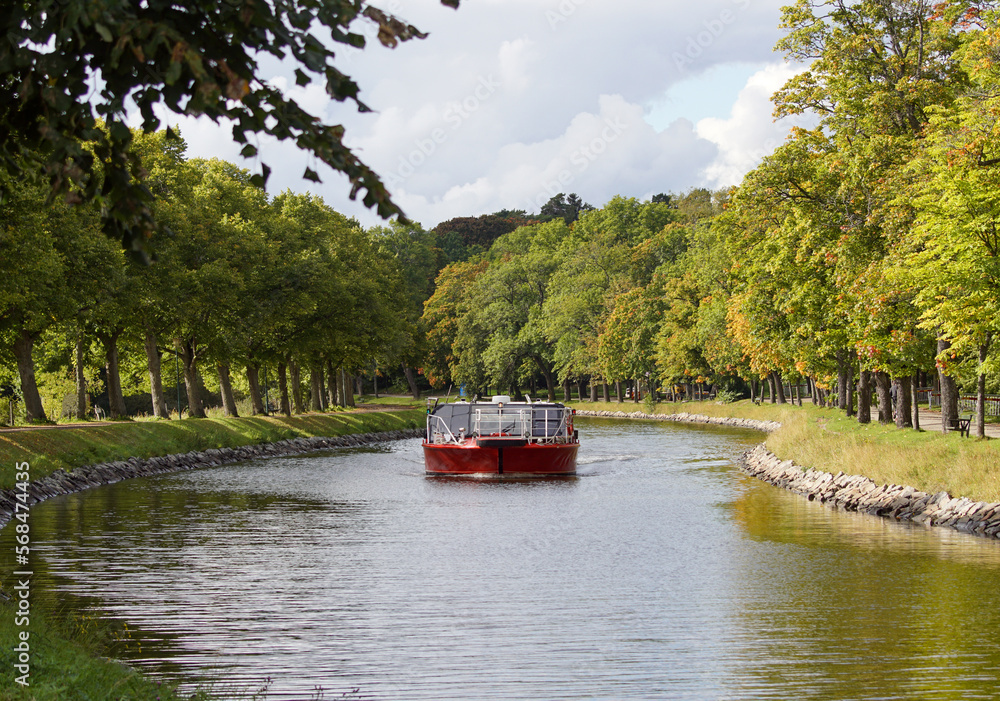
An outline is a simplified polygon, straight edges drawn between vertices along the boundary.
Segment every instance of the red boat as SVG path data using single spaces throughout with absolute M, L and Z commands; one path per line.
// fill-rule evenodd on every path
M 489 401 L 463 401 L 441 404 L 436 400 L 428 406 L 426 435 L 423 444 L 426 473 L 437 475 L 468 475 L 543 476 L 575 474 L 577 453 L 579 446 L 578 434 L 573 425 L 574 410 L 557 403 L 543 402 L 512 402 L 508 396 L 495 396 Z

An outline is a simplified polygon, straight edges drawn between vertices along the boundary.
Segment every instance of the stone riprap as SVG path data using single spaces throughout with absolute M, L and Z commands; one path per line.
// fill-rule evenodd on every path
M 836 474 L 801 468 L 789 460 L 783 461 L 760 445 L 743 455 L 742 468 L 750 474 L 773 485 L 784 488 L 832 507 L 931 526 L 951 527 L 962 532 L 994 537 L 1000 533 L 1000 504 L 974 501 L 963 497 L 954 498 L 944 491 L 931 494 L 906 486 L 887 484 L 879 485 L 866 477 L 840 472 Z
M 28 484 L 28 502 L 30 506 L 52 497 L 73 493 L 131 478 L 149 476 L 245 461 L 250 459 L 277 457 L 336 448 L 359 446 L 404 439 L 422 437 L 426 431 L 422 428 L 329 437 L 300 437 L 273 443 L 213 449 L 141 459 L 134 457 L 127 460 L 96 464 L 76 468 L 69 472 L 59 469 Z M 0 495 L 0 528 L 9 522 L 15 510 L 16 495 L 21 490 L 1 490 Z
M 1000 503 L 977 502 L 963 497 L 952 498 L 946 491 L 930 494 L 908 486 L 886 484 L 880 485 L 866 477 L 841 473 L 835 474 L 799 467 L 790 460 L 782 460 L 767 450 L 763 444 L 745 453 L 740 460 L 740 466 L 747 473 L 772 485 L 786 489 L 831 507 L 930 526 L 950 527 L 959 531 L 989 537 L 1000 537 Z M 600 412 L 578 411 L 577 415 L 613 418 L 649 419 L 687 423 L 710 424 L 752 429 L 770 432 L 781 428 L 779 422 L 731 418 L 722 418 L 691 414 L 651 415 L 640 412 Z

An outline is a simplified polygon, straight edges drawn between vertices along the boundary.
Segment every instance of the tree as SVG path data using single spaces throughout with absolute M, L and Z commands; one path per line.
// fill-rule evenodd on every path
M 919 178 L 916 189 L 920 213 L 905 270 L 921 286 L 917 298 L 924 310 L 922 326 L 939 332 L 945 341 L 937 362 L 945 369 L 953 369 L 956 353 L 977 359 L 977 383 L 976 435 L 984 437 L 986 374 L 992 343 L 1000 332 L 1000 156 L 997 114 L 1000 104 L 996 89 L 1000 82 L 1000 71 L 993 54 L 1000 29 L 994 21 L 982 31 L 969 34 L 962 61 L 968 67 L 974 83 L 951 108 L 937 110 L 929 125 L 925 147 L 912 165 Z
M 489 252 L 490 265 L 477 279 L 472 294 L 472 306 L 463 321 L 458 338 L 466 354 L 473 352 L 482 363 L 487 378 L 493 384 L 510 387 L 516 393 L 520 383 L 539 373 L 544 376 L 550 400 L 555 400 L 555 377 L 552 345 L 545 332 L 544 310 L 552 275 L 560 263 L 559 250 L 570 231 L 562 220 L 521 228 L 498 239 Z M 481 342 L 471 336 L 481 337 L 485 331 L 485 339 Z
M 63 324 L 77 325 L 85 315 L 92 318 L 98 308 L 109 299 L 109 278 L 117 276 L 121 260 L 106 240 L 99 236 L 93 211 L 88 208 L 70 208 L 60 202 L 46 207 L 43 189 L 33 182 L 6 183 L 10 197 L 0 205 L 0 272 L 6 282 L 0 291 L 0 341 L 15 357 L 28 420 L 47 420 L 35 378 L 35 345 L 47 331 Z
M 527 216 L 523 210 L 503 210 L 496 213 L 474 217 L 459 217 L 442 222 L 432 229 L 438 238 L 437 246 L 442 252 L 444 260 L 442 264 L 471 259 L 474 255 L 485 253 L 500 236 L 511 232 L 522 226 L 527 226 L 539 221 Z
M 567 225 L 577 221 L 583 212 L 591 211 L 595 209 L 592 205 L 585 203 L 575 192 L 567 196 L 563 193 L 559 193 L 551 198 L 540 210 L 541 220 L 546 221 L 561 217 Z
M 486 270 L 488 263 L 484 260 L 454 262 L 442 269 L 435 281 L 435 291 L 424 304 L 422 320 L 427 329 L 427 358 L 425 364 L 425 374 L 433 387 L 440 388 L 457 376 L 460 360 L 455 351 L 455 347 L 460 321 L 471 309 L 471 292 L 477 278 Z M 481 385 L 477 383 L 473 390 L 481 389 Z
M 821 118 L 815 141 L 826 140 L 824 163 L 817 170 L 830 182 L 828 204 L 815 210 L 828 225 L 840 230 L 840 238 L 829 246 L 838 286 L 845 289 L 838 305 L 854 328 L 894 329 L 908 337 L 914 330 L 894 327 L 903 317 L 895 305 L 881 305 L 888 317 L 869 324 L 874 298 L 894 297 L 905 305 L 911 302 L 894 289 L 874 296 L 870 281 L 883 281 L 884 255 L 905 236 L 913 218 L 908 206 L 898 206 L 897 193 L 906 186 L 903 170 L 934 106 L 949 104 L 966 78 L 953 56 L 963 29 L 949 20 L 940 20 L 927 0 L 912 2 L 832 0 L 828 2 L 801 0 L 784 8 L 782 26 L 790 32 L 777 46 L 792 60 L 810 61 L 809 68 L 788 82 L 774 97 L 777 116 L 812 112 Z M 837 357 L 841 404 L 850 412 L 843 352 Z M 949 3 L 949 16 L 961 4 L 960 16 L 972 8 L 966 3 Z M 883 421 L 889 419 L 887 395 L 879 402 Z M 850 339 L 860 350 L 864 351 L 864 339 Z M 891 364 L 894 359 L 881 354 L 882 365 Z
M 655 284 L 645 288 L 634 288 L 616 297 L 613 308 L 602 330 L 599 347 L 599 359 L 607 377 L 633 378 L 652 393 L 657 381 L 656 364 L 656 336 L 663 311 L 662 293 Z
M 101 201 L 106 232 L 137 249 L 156 228 L 151 196 L 138 159 L 130 150 L 133 135 L 126 125 L 128 105 L 134 102 L 142 117 L 143 132 L 158 130 L 157 108 L 231 122 L 234 140 L 244 145 L 242 155 L 252 158 L 257 152 L 248 135 L 262 134 L 289 141 L 350 179 L 352 199 L 364 189 L 363 202 L 384 217 L 401 214 L 377 176 L 344 145 L 342 126 L 328 125 L 259 77 L 259 58 L 266 54 L 293 62 L 297 86 L 321 80 L 332 100 L 355 102 L 360 111 L 369 110 L 359 98 L 359 86 L 334 66 L 335 47 L 364 48 L 366 38 L 351 27 L 360 18 L 378 25 L 378 40 L 386 46 L 425 36 L 414 27 L 361 2 L 342 0 L 320 3 L 303 3 L 283 0 L 267 3 L 226 3 L 204 0 L 179 5 L 168 0 L 91 4 L 81 0 L 7 3 L 0 24 L 6 40 L 0 46 L 0 168 L 14 180 L 34 167 L 46 176 L 53 194 L 75 201 Z M 265 163 L 254 181 L 262 187 L 270 170 Z M 318 181 L 317 173 L 307 167 L 303 177 Z M 460 0 L 441 0 L 443 4 L 457 9 Z M 105 176 L 95 178 L 99 164 Z M 92 99 L 95 84 L 100 94 Z
M 431 295 L 435 278 L 439 271 L 439 250 L 434 246 L 437 237 L 431 232 L 426 232 L 418 225 L 407 225 L 396 221 L 386 227 L 375 227 L 369 231 L 380 257 L 391 258 L 399 269 L 406 301 L 397 312 L 400 323 L 395 326 L 400 332 L 393 360 L 400 360 L 412 395 L 415 399 L 421 397 L 414 371 L 424 358 L 426 330 L 420 320 L 425 302 Z

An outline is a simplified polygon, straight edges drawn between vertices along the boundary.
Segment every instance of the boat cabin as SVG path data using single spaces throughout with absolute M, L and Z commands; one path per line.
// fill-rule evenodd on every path
M 458 402 L 442 404 L 428 402 L 428 412 L 426 441 L 433 444 L 462 443 L 470 439 L 476 440 L 482 444 L 482 439 L 498 439 L 505 442 L 530 443 L 565 443 L 573 440 L 572 416 L 574 411 L 561 404 L 550 402 L 511 402 L 509 396 L 499 394 L 488 401 Z

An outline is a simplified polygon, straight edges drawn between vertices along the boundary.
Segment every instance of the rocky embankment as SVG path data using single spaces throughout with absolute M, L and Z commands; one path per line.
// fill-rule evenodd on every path
M 68 472 L 57 470 L 45 477 L 35 480 L 28 485 L 28 504 L 34 504 L 49 498 L 118 482 L 124 479 L 162 474 L 244 461 L 258 458 L 275 457 L 342 447 L 349 447 L 424 436 L 424 428 L 330 437 L 307 437 L 290 439 L 274 443 L 199 451 L 141 459 L 134 457 L 127 460 L 83 466 Z M 10 520 L 15 509 L 16 495 L 21 490 L 2 490 L 0 494 L 0 528 Z
M 695 424 L 709 424 L 771 432 L 781 427 L 780 422 L 737 418 L 717 417 L 685 413 L 669 414 L 649 414 L 641 412 L 627 412 L 595 411 L 577 410 L 576 415 L 603 418 L 618 418 L 651 420 Z
M 1000 533 L 1000 504 L 974 501 L 963 497 L 953 499 L 946 491 L 931 494 L 906 486 L 885 484 L 879 485 L 866 477 L 841 473 L 836 474 L 800 468 L 791 461 L 782 461 L 760 445 L 744 455 L 742 468 L 748 473 L 770 484 L 787 489 L 832 507 L 931 526 L 950 527 L 963 532 L 995 537 Z
M 977 502 L 963 497 L 954 498 L 944 491 L 932 494 L 907 486 L 876 483 L 867 477 L 842 473 L 834 474 L 799 467 L 790 460 L 783 461 L 760 445 L 742 455 L 741 466 L 744 471 L 761 480 L 831 507 L 930 526 L 949 527 L 963 532 L 992 537 L 1000 537 L 1000 503 Z M 781 428 L 778 422 L 731 418 L 720 418 L 689 414 L 651 415 L 640 412 L 596 412 L 578 411 L 577 415 L 611 418 L 625 418 L 722 425 L 770 432 Z

